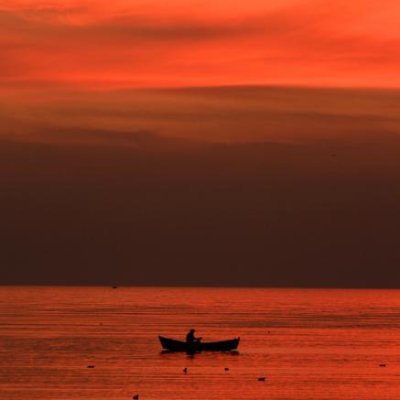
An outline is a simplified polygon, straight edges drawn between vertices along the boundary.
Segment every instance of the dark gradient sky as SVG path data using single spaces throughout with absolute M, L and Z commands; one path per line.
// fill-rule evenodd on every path
M 112 0 L 71 0 L 66 3 L 55 0 L 0 0 L 0 284 L 116 284 L 400 287 L 400 239 L 400 74 L 399 0 L 336 0 L 328 5 L 325 0 L 218 0 Z
M 0 159 L 0 266 L 0 282 L 4 284 L 209 285 L 369 287 L 400 287 L 400 166 L 399 91 L 239 87 L 174 90 L 86 92 L 25 89 L 1 98 Z M 34 95 L 40 92 L 41 102 Z

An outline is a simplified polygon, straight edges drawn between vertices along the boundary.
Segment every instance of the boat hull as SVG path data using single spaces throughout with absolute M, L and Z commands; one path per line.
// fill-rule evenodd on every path
M 215 342 L 204 342 L 188 343 L 186 342 L 159 336 L 159 338 L 162 348 L 165 350 L 177 352 L 177 351 L 190 353 L 204 351 L 229 351 L 236 350 L 239 344 L 240 338 Z

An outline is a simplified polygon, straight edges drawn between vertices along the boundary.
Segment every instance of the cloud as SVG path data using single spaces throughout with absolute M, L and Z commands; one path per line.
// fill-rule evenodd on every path
M 81 85 L 90 85 L 97 82 L 111 85 L 133 86 L 171 86 L 254 83 L 362 86 L 400 86 L 397 69 L 400 65 L 400 33 L 394 23 L 400 14 L 400 7 L 391 0 L 377 1 L 348 3 L 340 0 L 327 8 L 326 3 L 319 0 L 289 1 L 277 1 L 267 7 L 261 2 L 235 9 L 228 0 L 213 8 L 207 0 L 195 13 L 188 14 L 188 6 L 176 0 L 167 9 L 160 0 L 137 3 L 118 1 L 105 7 L 100 1 L 71 3 L 69 7 L 60 7 L 54 2 L 11 2 L 15 7 L 0 8 L 0 49 L 2 56 L 0 67 L 0 80 L 4 83 L 26 80 L 70 82 Z
M 400 135 L 400 91 L 289 88 L 259 87 L 242 87 L 194 88 L 161 90 L 81 91 L 60 88 L 56 91 L 48 89 L 23 90 L 0 98 L 0 135 L 22 141 L 32 141 L 69 143 L 106 144 L 122 146 L 145 146 L 149 147 L 174 146 L 180 141 L 191 143 L 255 143 L 265 142 L 286 143 L 303 145 L 312 142 L 327 142 L 336 141 L 343 144 L 375 143 Z

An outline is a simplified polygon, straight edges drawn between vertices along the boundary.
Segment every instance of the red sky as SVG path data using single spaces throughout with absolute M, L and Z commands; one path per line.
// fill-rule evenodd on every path
M 330 2 L 323 0 L 252 0 L 241 2 L 233 0 L 115 0 L 108 2 L 101 0 L 74 0 L 62 2 L 54 0 L 0 0 L 0 81 L 3 87 L 47 82 L 91 87 L 95 86 L 112 87 L 199 86 L 241 84 L 284 84 L 293 85 L 400 87 L 400 2 L 396 0 L 335 0 Z
M 398 230 L 400 217 L 400 0 L 13 0 L 0 0 L 0 255 L 0 281 L 11 283 L 46 283 L 215 284 L 309 286 L 400 287 Z

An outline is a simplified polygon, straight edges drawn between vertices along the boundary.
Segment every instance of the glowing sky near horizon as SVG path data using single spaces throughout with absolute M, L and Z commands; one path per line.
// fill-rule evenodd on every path
M 74 0 L 63 2 L 53 0 L 0 0 L 0 84 L 4 87 L 41 84 L 72 84 L 83 87 L 150 87 L 203 86 L 241 84 L 285 84 L 292 85 L 400 87 L 400 2 L 396 0 L 337 0 L 330 2 L 319 0 L 251 0 L 244 2 L 229 0 L 214 1 L 210 0 L 115 0 L 111 3 L 100 0 Z

